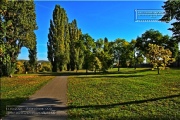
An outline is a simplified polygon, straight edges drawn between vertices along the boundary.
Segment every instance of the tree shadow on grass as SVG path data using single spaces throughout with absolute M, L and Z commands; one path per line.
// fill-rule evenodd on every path
M 127 70 L 113 71 L 108 71 L 107 74 L 132 74 L 145 72 L 150 71 L 152 71 L 151 68 L 148 68 L 144 69 L 135 69 L 137 70 L 133 69 L 129 69 L 129 71 L 127 68 Z
M 139 104 L 147 102 L 151 102 L 160 100 L 167 99 L 171 98 L 180 97 L 180 94 L 175 94 L 177 95 L 173 95 L 162 97 L 154 98 L 143 100 L 127 101 L 129 102 L 118 103 L 106 105 L 95 105 L 81 106 L 74 106 L 72 105 L 68 106 L 68 109 L 79 108 L 91 108 L 98 109 L 105 108 L 109 108 L 122 105 L 135 104 Z
M 87 74 L 84 72 L 76 72 L 78 73 L 74 72 L 70 72 L 66 71 L 68 72 L 44 72 L 38 73 L 40 77 L 41 76 L 70 76 L 83 75 L 97 75 L 104 74 L 102 72 L 100 73 L 95 74 L 94 72 L 88 72 Z
M 180 116 L 174 115 L 170 114 L 172 115 L 163 115 L 165 114 L 157 115 L 151 115 L 151 112 L 150 114 L 145 116 L 141 115 L 138 115 L 134 116 L 130 114 L 127 118 L 127 114 L 126 116 L 123 116 L 119 117 L 117 112 L 117 115 L 111 116 L 109 114 L 101 113 L 90 113 L 92 114 L 86 113 L 80 113 L 78 114 L 71 114 L 71 116 L 69 116 L 69 119 L 75 120 L 84 119 L 90 119 L 101 120 L 103 117 L 103 120 L 107 119 L 108 120 L 179 120 L 180 118 Z
M 151 69 L 141 69 L 137 70 L 132 70 L 126 71 L 128 70 L 122 71 L 124 70 L 120 71 L 122 70 L 118 71 L 111 71 L 101 72 L 103 71 L 94 73 L 93 71 L 89 71 L 88 73 L 84 72 L 67 71 L 59 72 L 42 72 L 38 73 L 40 77 L 41 76 L 74 76 L 78 75 L 76 76 L 81 75 L 102 75 L 117 74 L 133 74 L 140 73 L 144 72 L 151 71 Z
M 98 76 L 89 76 L 83 77 L 85 76 L 79 76 L 79 78 L 129 78 L 142 77 L 146 75 L 116 75 L 112 76 L 114 75 L 108 76 L 104 75 L 100 75 Z
M 138 104 L 149 102 L 157 101 L 160 100 L 173 98 L 178 97 L 180 97 L 180 94 L 175 94 L 177 95 L 172 95 L 168 96 L 155 98 L 143 100 L 127 101 L 129 102 L 118 103 L 106 105 L 97 105 L 79 106 L 69 106 L 68 109 L 82 109 L 87 110 L 85 109 L 92 110 L 91 114 L 87 113 L 89 112 L 81 113 L 74 113 L 69 115 L 70 119 L 81 119 L 79 118 L 87 119 L 91 118 L 91 119 L 95 118 L 97 119 L 101 119 L 102 117 L 111 120 L 176 120 L 180 119 L 180 115 L 177 114 L 179 113 L 169 114 L 158 114 L 160 113 L 154 114 L 150 113 L 146 115 L 141 114 L 137 113 L 136 116 L 132 115 L 128 113 L 128 117 L 127 115 L 124 115 L 118 116 L 118 113 L 115 114 L 117 115 L 111 116 L 108 115 L 110 114 L 98 112 L 98 109 L 109 109 L 114 107 L 123 105 Z M 134 111 L 129 111 L 132 112 Z M 120 110 L 119 112 L 121 112 Z M 141 112 L 140 110 L 139 112 Z

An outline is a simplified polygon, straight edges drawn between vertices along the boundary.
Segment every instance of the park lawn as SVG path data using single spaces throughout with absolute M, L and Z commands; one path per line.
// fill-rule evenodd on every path
M 122 68 L 119 74 L 114 74 L 111 70 L 112 74 L 96 75 L 91 75 L 75 77 L 72 76 L 68 78 L 68 118 L 71 119 L 98 119 L 96 120 L 103 119 L 116 119 L 125 120 L 129 119 L 142 120 L 152 120 L 156 119 L 161 120 L 180 120 L 180 70 L 175 70 L 171 69 L 162 71 L 160 71 L 160 75 L 157 75 L 157 71 L 145 70 L 138 68 L 136 71 L 132 69 L 127 70 Z
M 5 115 L 6 111 L 6 109 L 5 111 L 7 105 L 18 105 L 27 99 L 28 99 L 28 97 L 34 93 L 49 81 L 53 78 L 55 77 L 53 76 L 40 76 L 37 74 L 27 75 L 23 74 L 21 75 L 15 75 L 14 77 L 10 78 L 6 77 L 0 78 L 1 88 L 1 117 Z

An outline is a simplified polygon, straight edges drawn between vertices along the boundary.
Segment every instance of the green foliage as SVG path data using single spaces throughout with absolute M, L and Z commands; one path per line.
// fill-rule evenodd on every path
M 143 51 L 139 51 L 136 46 L 137 41 L 136 40 L 132 40 L 130 43 L 129 48 L 129 52 L 130 66 L 134 66 L 135 70 L 138 63 L 139 64 L 143 63 L 144 59 L 142 52 Z
M 57 72 L 57 68 L 59 68 L 60 71 L 62 71 L 65 65 L 69 60 L 69 38 L 68 23 L 68 19 L 66 13 L 66 11 L 58 5 L 56 5 L 53 12 L 53 20 L 50 20 L 50 25 L 48 37 L 48 41 L 47 45 L 48 49 L 48 58 L 52 65 L 52 70 L 53 72 Z
M 88 34 L 83 34 L 81 38 L 82 39 L 84 43 L 83 42 L 84 46 L 84 68 L 86 69 L 86 73 L 87 73 L 90 65 L 90 62 L 93 60 L 91 56 L 92 52 L 95 47 L 94 39 Z
M 33 31 L 37 29 L 35 18 L 36 20 L 36 17 L 34 3 L 33 1 L 9 1 L 3 0 L 2 2 L 1 0 L 0 15 L 0 30 L 2 30 L 1 34 L 0 35 L 0 41 L 2 49 L 0 50 L 1 54 L 5 54 L 3 56 L 1 55 L 0 58 L 1 70 L 3 67 L 3 74 L 5 75 L 9 75 L 13 73 L 14 73 L 15 68 L 18 55 L 20 52 L 20 50 L 23 46 L 29 48 L 31 45 L 32 40 L 36 41 L 29 36 L 29 35 L 35 32 Z
M 39 63 L 39 67 L 38 65 L 39 69 L 38 68 L 39 72 L 50 72 L 51 70 L 51 63 L 49 62 L 43 62 Z
M 16 72 L 14 73 L 22 74 L 20 73 L 25 73 L 24 62 L 20 61 L 17 61 L 16 66 Z
M 96 46 L 96 48 L 94 48 L 93 52 L 97 58 L 101 61 L 102 66 L 102 70 L 105 72 L 106 70 L 112 66 L 113 62 L 113 49 L 112 51 L 113 44 L 111 44 L 109 43 L 107 38 L 106 37 L 103 41 L 103 39 L 99 39 L 95 42 Z
M 138 64 L 142 64 L 144 60 L 144 58 L 142 54 L 143 53 L 138 53 L 136 59 L 136 60 Z
M 80 59 L 82 59 L 82 57 L 80 55 L 83 49 L 81 48 L 83 48 L 82 45 L 84 44 L 81 44 L 81 39 L 80 41 L 82 33 L 80 29 L 78 29 L 76 20 L 73 20 L 72 23 L 69 23 L 69 27 L 70 41 L 70 67 L 71 71 L 74 71 L 76 67 L 76 70 L 78 70 L 82 64 Z
M 32 40 L 31 44 L 29 46 L 29 51 L 28 49 L 29 53 L 29 62 L 31 69 L 31 70 L 33 73 L 37 72 L 37 67 L 36 69 L 37 65 L 37 49 L 36 44 L 37 44 L 36 40 L 36 36 L 34 32 L 32 32 L 32 36 L 31 40 Z
M 147 56 L 150 61 L 150 62 L 153 66 L 158 68 L 158 75 L 159 73 L 159 67 L 165 67 L 176 60 L 173 58 L 172 57 L 172 52 L 168 49 L 164 49 L 164 47 L 156 45 L 157 44 L 149 44 L 148 47 L 149 45 L 148 51 L 149 51 L 147 55 Z
M 90 59 L 91 59 L 90 63 L 89 64 L 89 70 L 91 70 L 95 72 L 95 74 L 98 69 L 100 71 L 102 68 L 102 63 L 97 56 L 96 58 L 95 55 L 92 54 Z
M 153 29 L 149 29 L 151 30 L 148 30 L 144 33 L 140 36 L 142 37 L 137 37 L 136 41 L 136 45 L 135 45 L 139 51 L 140 50 L 143 54 L 144 56 L 148 53 L 148 49 L 147 51 L 149 43 L 154 44 L 160 45 L 161 46 L 166 45 L 169 39 L 169 36 L 165 35 L 163 37 L 162 33 L 161 33 L 158 31 Z
M 117 38 L 114 44 L 114 56 L 118 64 L 118 72 L 120 67 L 120 66 L 125 67 L 127 66 L 127 62 L 129 65 L 131 61 L 133 56 L 133 52 L 131 44 L 124 39 L 122 39 L 118 38 L 118 40 Z
M 24 63 L 24 73 L 29 72 L 31 69 L 30 65 L 28 61 L 24 61 L 23 65 Z
M 149 51 L 148 50 L 149 46 L 147 45 L 151 44 L 155 44 L 161 46 L 162 46 L 166 49 L 169 49 L 172 53 L 172 57 L 177 58 L 178 50 L 178 45 L 176 41 L 176 39 L 175 41 L 172 37 L 171 39 L 168 35 L 161 35 L 163 34 L 158 31 L 153 29 L 149 29 L 151 30 L 148 30 L 144 33 L 140 36 L 142 37 L 137 37 L 136 41 L 137 41 L 135 46 L 139 52 L 140 54 L 140 56 L 144 56 L 145 58 L 146 54 L 148 54 Z M 141 58 L 142 60 L 142 57 Z
M 164 6 L 161 7 L 165 10 L 165 14 L 160 20 L 160 21 L 164 21 L 169 22 L 174 19 L 175 20 L 177 20 L 170 25 L 174 26 L 171 28 L 168 29 L 171 30 L 173 33 L 173 38 L 178 42 L 180 42 L 179 35 L 180 37 L 180 31 L 179 33 L 180 28 L 179 23 L 180 25 L 180 16 L 179 12 L 180 6 L 180 1 L 178 0 L 166 0 L 168 1 L 164 2 Z
M 172 53 L 172 57 L 176 59 L 177 61 L 178 51 L 179 51 L 178 42 L 176 40 L 176 38 L 175 40 L 172 36 L 167 42 L 165 48 L 170 50 Z

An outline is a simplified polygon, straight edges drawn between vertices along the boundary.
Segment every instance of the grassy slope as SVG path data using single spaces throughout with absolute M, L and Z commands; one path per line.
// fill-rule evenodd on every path
M 68 87 L 68 101 L 69 109 L 68 111 L 69 119 L 102 119 L 164 119 L 180 119 L 180 74 L 180 70 L 172 70 L 160 71 L 161 75 L 157 75 L 157 71 L 148 71 L 143 69 L 139 70 L 127 69 L 121 69 L 121 73 L 117 74 L 112 71 L 114 70 L 110 71 L 114 74 L 99 75 L 93 76 L 88 76 L 70 77 Z
M 1 116 L 4 116 L 6 111 L 5 112 L 6 105 L 17 105 L 23 102 L 24 101 L 37 90 L 39 89 L 49 81 L 53 78 L 55 77 L 53 76 L 47 76 L 29 75 L 25 75 L 21 74 L 23 75 L 19 75 L 12 77 L 14 78 L 8 78 L 6 77 L 0 78 L 1 88 Z

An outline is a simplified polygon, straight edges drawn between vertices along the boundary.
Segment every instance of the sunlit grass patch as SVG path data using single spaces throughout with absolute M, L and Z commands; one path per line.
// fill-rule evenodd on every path
M 133 72 L 132 68 L 128 74 L 122 72 L 118 74 L 97 75 L 73 77 L 69 77 L 68 82 L 69 80 L 68 87 L 68 103 L 69 107 L 68 114 L 69 119 L 123 119 L 121 120 L 128 119 L 163 119 L 161 120 L 168 119 L 180 119 L 180 76 L 179 74 L 180 70 L 169 70 L 161 71 L 161 75 L 157 75 L 156 71 L 145 71 Z

